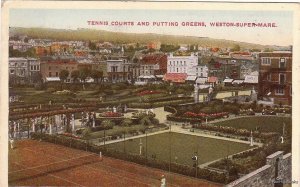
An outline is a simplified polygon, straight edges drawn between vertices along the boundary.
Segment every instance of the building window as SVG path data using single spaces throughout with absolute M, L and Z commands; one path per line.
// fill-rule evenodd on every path
M 271 74 L 270 72 L 267 76 L 267 80 L 270 81 L 271 81 L 272 77 L 271 78 Z
M 50 73 L 49 71 L 49 77 L 53 76 L 52 75 L 51 71 Z
M 281 84 L 285 84 L 286 80 L 286 75 L 282 73 L 279 73 L 279 83 Z
M 279 68 L 285 68 L 286 66 L 286 59 L 284 58 L 280 58 Z
M 264 65 L 271 65 L 271 59 L 269 58 L 262 58 L 261 64 Z
M 15 71 L 14 70 L 10 70 L 10 74 L 14 74 Z
M 177 72 L 179 72 L 179 69 L 177 67 Z
M 56 71 L 56 77 L 60 76 L 59 75 L 58 71 L 57 73 Z
M 49 66 L 49 70 L 51 70 L 51 66 Z
M 284 88 L 280 87 L 279 87 L 275 89 L 275 95 L 284 95 L 285 93 Z

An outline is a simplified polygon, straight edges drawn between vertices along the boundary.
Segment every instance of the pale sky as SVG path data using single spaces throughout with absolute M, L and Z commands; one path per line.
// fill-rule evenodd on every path
M 9 27 L 41 27 L 46 28 L 69 29 L 85 28 L 134 33 L 153 33 L 192 36 L 206 37 L 239 41 L 268 45 L 292 45 L 293 40 L 292 36 L 293 24 L 292 12 L 284 11 L 237 11 L 185 10 L 112 10 L 107 10 L 99 9 L 95 10 L 79 9 L 11 9 Z M 106 26 L 88 25 L 88 20 L 101 21 L 108 21 L 109 25 L 113 21 L 132 21 L 136 23 L 139 21 L 158 22 L 177 22 L 179 23 L 188 21 L 205 22 L 207 27 L 164 27 L 150 26 L 146 27 L 136 26 Z M 209 22 L 250 22 L 275 23 L 277 27 L 268 28 L 248 27 L 244 28 L 238 27 L 211 27 Z

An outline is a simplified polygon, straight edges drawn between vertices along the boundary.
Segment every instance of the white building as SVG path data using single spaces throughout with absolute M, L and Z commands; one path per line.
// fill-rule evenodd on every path
M 192 74 L 194 74 L 198 77 L 208 77 L 208 67 L 205 65 L 198 65 L 192 68 Z
M 29 69 L 29 76 L 31 76 L 35 74 L 35 73 L 39 73 L 40 71 L 40 61 L 35 58 L 27 58 Z
M 198 65 L 198 57 L 196 54 L 192 53 L 191 56 L 173 56 L 172 52 L 167 58 L 167 73 L 186 73 L 184 74 L 195 76 L 196 74 L 195 70 L 193 70 L 194 67 Z
M 114 83 L 117 82 L 121 82 L 130 81 L 132 78 L 132 66 L 131 68 L 132 64 L 131 63 L 124 59 L 120 59 L 116 60 L 108 60 L 106 61 L 107 65 L 107 70 L 108 80 Z
M 9 58 L 9 74 L 10 76 L 14 75 L 18 77 L 24 78 L 29 76 L 29 68 L 27 59 L 22 57 L 17 57 L 19 58 Z

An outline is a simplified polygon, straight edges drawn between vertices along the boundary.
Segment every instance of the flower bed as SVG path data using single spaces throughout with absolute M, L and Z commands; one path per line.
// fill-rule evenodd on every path
M 77 139 L 82 139 L 78 136 L 74 135 L 70 133 L 64 133 L 60 134 L 60 135 L 69 137 Z
M 219 126 L 209 125 L 202 124 L 198 125 L 193 125 L 193 128 L 206 130 L 213 131 L 221 132 L 223 133 L 234 134 L 236 135 L 249 137 L 251 135 L 251 131 L 244 129 L 238 129 L 231 127 L 223 126 Z M 261 138 L 264 139 L 268 139 L 278 135 L 279 134 L 275 132 L 261 133 L 257 132 L 259 131 L 256 131 L 252 132 L 253 137 Z
M 159 94 L 162 92 L 150 90 L 146 90 L 141 92 L 140 92 L 136 95 L 140 96 L 149 95 L 155 94 Z
M 185 117 L 197 118 L 204 119 L 216 119 L 226 117 L 226 119 L 229 115 L 229 113 L 227 112 L 211 113 L 210 114 L 204 113 L 199 112 L 201 113 L 187 112 L 186 112 L 182 115 Z

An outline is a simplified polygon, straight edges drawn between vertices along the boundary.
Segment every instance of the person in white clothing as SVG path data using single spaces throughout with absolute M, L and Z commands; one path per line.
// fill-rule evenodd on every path
M 10 141 L 10 145 L 11 149 L 12 149 L 16 148 L 14 146 L 14 141 L 11 137 Z
M 164 175 L 162 175 L 161 182 L 161 187 L 166 187 L 166 179 Z

